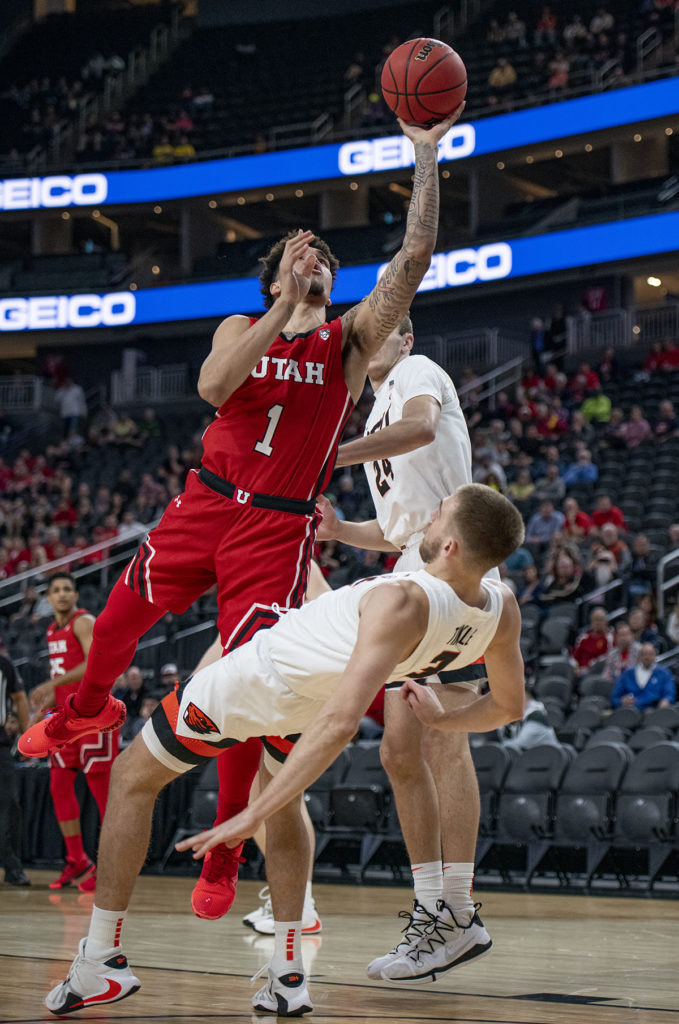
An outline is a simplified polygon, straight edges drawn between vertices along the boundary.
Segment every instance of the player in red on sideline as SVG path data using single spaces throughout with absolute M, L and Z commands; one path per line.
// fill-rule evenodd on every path
M 170 503 L 161 521 L 114 586 L 104 610 L 96 620 L 87 669 L 78 690 L 55 715 L 25 732 L 19 749 L 29 756 L 43 756 L 83 732 L 117 727 L 124 718 L 124 707 L 109 694 L 115 678 L 130 664 L 138 640 L 167 611 L 182 613 L 211 585 L 218 583 L 218 630 L 226 651 L 243 644 L 260 628 L 273 625 L 280 611 L 302 604 L 319 516 L 314 503 L 329 481 L 344 423 L 364 386 L 368 362 L 407 311 L 430 264 L 438 230 L 438 142 L 462 113 L 463 106 L 430 130 L 400 124 L 415 149 L 414 185 L 403 244 L 368 297 L 328 324 L 325 313 L 338 264 L 327 245 L 310 231 L 300 231 L 276 244 L 266 259 L 261 281 L 267 311 L 260 319 L 231 315 L 218 328 L 198 381 L 199 395 L 219 409 L 205 436 L 202 469 L 189 475 L 185 491 Z M 199 915 L 214 918 L 226 912 L 234 898 L 240 848 L 217 847 L 207 859 L 192 902 Z M 233 749 L 220 758 L 220 798 L 216 821 L 226 820 L 245 807 L 261 753 L 257 740 Z
M 84 892 L 94 892 L 96 876 L 94 865 L 84 850 L 81 831 L 80 808 L 75 792 L 76 774 L 82 770 L 103 822 L 113 762 L 119 751 L 119 735 L 115 732 L 86 734 L 50 755 L 50 790 L 58 823 L 66 846 L 66 863 L 62 874 L 49 885 L 49 889 L 59 889 L 79 880 L 78 888 Z M 30 695 L 31 706 L 37 713 L 52 705 L 63 706 L 67 698 L 76 691 L 85 671 L 86 660 L 92 640 L 94 617 L 78 605 L 78 594 L 74 578 L 68 572 L 56 572 L 50 580 L 46 594 L 56 616 L 47 629 L 47 639 L 51 679 L 33 688 Z

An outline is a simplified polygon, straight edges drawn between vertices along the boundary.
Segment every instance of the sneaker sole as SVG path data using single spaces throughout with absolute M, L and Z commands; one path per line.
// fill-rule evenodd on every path
M 47 889 L 54 891 L 60 890 L 71 886 L 80 879 L 79 883 L 85 880 L 85 876 L 92 870 L 94 869 L 95 865 L 91 864 L 89 866 L 66 882 L 58 884 L 55 882 L 49 884 Z
M 288 1010 L 288 1001 L 282 996 L 276 993 L 276 1006 L 261 1004 L 253 1005 L 253 1009 L 255 1013 L 274 1015 L 282 1017 L 298 1017 L 304 1014 L 313 1012 L 313 1005 L 304 1003 L 300 1006 L 292 1010 Z
M 405 978 L 394 978 L 381 974 L 381 980 L 397 985 L 416 985 L 433 983 L 442 975 L 453 969 L 463 966 L 470 962 L 478 960 L 492 952 L 492 941 L 485 945 L 476 945 L 465 952 L 451 964 L 435 968 L 423 974 Z
M 45 1005 L 49 1012 L 56 1016 L 64 1016 L 83 1010 L 91 1010 L 93 1005 L 91 1003 L 76 1007 L 72 1007 L 64 1006 L 63 1008 L 55 1010 Z M 141 988 L 140 984 L 133 987 L 123 994 L 106 1001 L 106 1005 L 120 1001 L 137 992 Z M 103 1002 L 97 1005 L 105 1005 Z
M 305 936 L 319 934 L 322 930 L 322 923 L 318 917 L 312 925 L 301 929 L 300 935 Z M 274 936 L 275 932 L 272 924 L 271 930 L 263 930 L 255 923 L 250 923 L 243 921 L 244 925 L 254 930 L 257 934 L 269 936 Z

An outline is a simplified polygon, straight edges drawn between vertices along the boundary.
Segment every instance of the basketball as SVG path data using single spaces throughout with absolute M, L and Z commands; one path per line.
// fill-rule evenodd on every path
M 467 77 L 465 65 L 460 57 L 450 46 L 436 39 L 419 38 L 409 40 L 397 47 L 389 56 L 382 71 L 381 86 L 385 102 L 396 115 L 407 123 L 430 126 L 443 120 L 455 110 L 465 97 L 467 89 Z

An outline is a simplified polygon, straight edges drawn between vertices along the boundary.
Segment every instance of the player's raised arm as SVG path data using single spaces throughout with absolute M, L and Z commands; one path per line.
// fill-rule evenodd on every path
M 430 444 L 434 441 L 440 418 L 441 406 L 435 398 L 429 395 L 419 395 L 407 401 L 403 408 L 402 417 L 394 422 L 362 437 L 357 437 L 340 445 L 335 466 L 339 468 L 407 453 Z
M 356 645 L 336 690 L 305 731 L 281 769 L 258 797 L 245 811 L 220 826 L 187 839 L 176 845 L 179 850 L 194 849 L 194 856 L 201 856 L 219 842 L 234 845 L 242 838 L 249 837 L 268 818 L 305 790 L 333 762 L 356 733 L 362 716 L 397 664 L 410 655 L 420 642 L 427 628 L 429 602 L 421 587 L 414 585 L 394 584 L 369 593 L 363 599 Z
M 198 393 L 206 401 L 218 408 L 240 386 L 267 351 L 272 343 L 290 319 L 297 305 L 308 293 L 316 255 L 309 247 L 314 232 L 300 230 L 296 237 L 289 239 L 285 246 L 275 287 L 276 294 L 271 308 L 251 326 L 248 317 L 237 315 L 226 318 L 219 326 L 214 334 L 211 352 L 202 364 L 198 382 Z
M 438 142 L 460 117 L 464 108 L 462 103 L 450 117 L 429 129 L 410 125 L 398 120 L 403 132 L 412 141 L 415 151 L 415 163 L 413 189 L 403 243 L 366 299 L 342 316 L 346 379 L 352 394 L 359 394 L 363 386 L 367 361 L 377 350 L 406 313 L 429 266 L 436 242 L 439 216 Z

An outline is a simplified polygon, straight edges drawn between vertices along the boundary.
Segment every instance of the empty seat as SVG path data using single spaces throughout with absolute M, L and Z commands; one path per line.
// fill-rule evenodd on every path
M 550 829 L 553 798 L 570 761 L 571 753 L 562 747 L 544 745 L 523 752 L 510 769 L 498 803 L 497 840 L 521 841 L 526 842 L 547 834 Z
M 594 839 L 601 839 L 610 834 L 611 830 L 614 795 L 631 759 L 630 749 L 621 744 L 605 743 L 583 750 L 568 768 L 556 800 L 555 809 L 554 842 L 568 844 L 584 844 Z
M 480 831 L 482 835 L 488 835 L 494 833 L 497 800 L 507 774 L 514 758 L 513 753 L 507 748 L 495 743 L 488 743 L 478 747 L 472 747 L 471 751 L 479 786 L 481 802 Z
M 669 730 L 658 727 L 651 726 L 638 729 L 632 734 L 628 742 L 629 746 L 635 753 L 661 742 L 668 740 L 670 736 Z
M 563 708 L 567 708 L 570 704 L 572 699 L 572 684 L 565 677 L 547 675 L 539 678 L 535 686 L 535 694 L 541 700 L 545 698 L 551 698 L 559 703 Z
M 618 726 L 624 729 L 631 731 L 637 728 L 640 724 L 643 718 L 642 712 L 635 708 L 629 707 L 619 707 L 612 712 L 606 720 L 606 726 Z
M 671 742 L 660 742 L 640 752 L 629 767 L 624 779 L 616 804 L 616 840 L 621 843 L 648 844 L 667 842 L 675 834 L 677 801 L 677 792 L 679 788 L 679 744 Z

